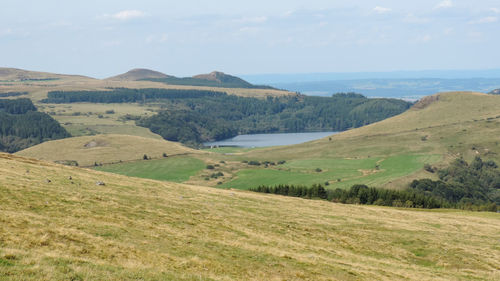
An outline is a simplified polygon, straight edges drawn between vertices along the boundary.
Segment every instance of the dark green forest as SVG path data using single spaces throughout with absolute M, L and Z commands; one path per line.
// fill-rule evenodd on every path
M 25 95 L 28 95 L 28 92 L 7 92 L 3 93 L 0 93 L 0 98 L 9 97 L 13 97 Z
M 118 88 L 114 88 L 107 91 L 50 91 L 47 98 L 40 101 L 43 103 L 54 103 L 58 104 L 65 103 L 86 102 L 93 103 L 130 103 L 160 100 L 167 99 L 185 99 L 194 98 L 198 99 L 206 97 L 217 96 L 226 96 L 226 93 L 220 92 L 201 90 L 164 89 L 140 89 Z
M 412 189 L 437 198 L 441 198 L 465 208 L 470 205 L 482 205 L 490 203 L 494 203 L 500 206 L 500 171 L 497 165 L 494 161 L 484 161 L 479 157 L 477 157 L 469 163 L 462 159 L 457 159 L 451 163 L 449 167 L 435 171 L 432 168 L 431 171 L 437 172 L 440 180 L 436 181 L 428 179 L 415 180 L 409 185 Z
M 285 132 L 340 131 L 365 125 L 402 113 L 410 107 L 410 103 L 396 99 L 369 99 L 359 94 L 351 93 L 344 93 L 336 94 L 331 97 L 319 97 L 299 95 L 279 97 L 268 97 L 264 99 L 241 97 L 219 92 L 196 90 L 155 89 L 125 89 L 121 88 L 104 91 L 49 92 L 47 99 L 42 102 L 52 103 L 92 102 L 97 103 L 121 103 L 126 102 L 159 103 L 163 109 L 158 114 L 151 117 L 137 120 L 137 125 L 145 127 L 171 141 L 176 141 L 195 146 L 203 142 L 223 139 L 233 137 L 239 134 L 260 133 Z
M 340 131 L 365 125 L 402 113 L 409 108 L 410 104 L 404 101 L 393 99 L 369 99 L 359 94 L 338 94 L 331 97 L 314 97 L 301 95 L 290 97 L 270 97 L 266 99 L 246 98 L 234 96 L 217 96 L 200 99 L 187 99 L 177 103 L 166 105 L 167 110 L 149 118 L 139 120 L 137 124 L 148 128 L 168 140 L 194 144 L 208 141 L 225 139 L 241 134 L 289 132 Z
M 12 100 L 0 100 L 0 151 L 12 153 L 40 143 L 44 141 L 64 138 L 70 136 L 66 130 L 55 120 L 46 113 L 38 112 L 30 99 L 23 98 Z
M 500 171 L 496 163 L 492 161 L 482 161 L 481 157 L 476 157 L 470 164 L 462 159 L 457 159 L 447 168 L 435 171 L 439 174 L 440 180 L 436 181 L 428 179 L 414 180 L 406 190 L 392 190 L 375 188 L 364 185 L 355 185 L 348 189 L 325 189 L 321 184 L 315 184 L 310 187 L 304 186 L 286 185 L 266 186 L 262 185 L 249 190 L 256 192 L 276 194 L 311 199 L 316 198 L 346 204 L 360 204 L 415 208 L 454 208 L 479 211 L 489 211 L 496 212 L 500 203 Z

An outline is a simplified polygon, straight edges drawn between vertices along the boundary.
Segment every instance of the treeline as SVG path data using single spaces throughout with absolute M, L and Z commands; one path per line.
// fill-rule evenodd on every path
M 26 98 L 21 98 L 17 99 L 13 99 L 15 100 L 7 99 L 1 99 L 0 102 L 0 112 L 2 112 L 10 114 L 24 114 L 30 111 L 36 111 L 36 107 L 35 107 L 30 99 Z
M 30 99 L 23 98 L 12 100 L 0 100 L 0 151 L 12 153 L 40 143 L 44 141 L 69 137 L 69 133 L 55 120 L 46 113 L 38 112 Z
M 375 188 L 364 185 L 355 185 L 348 189 L 326 189 L 321 185 L 315 184 L 310 187 L 304 186 L 286 185 L 266 186 L 262 185 L 249 190 L 257 192 L 269 193 L 295 197 L 324 199 L 329 201 L 350 204 L 360 204 L 415 208 L 453 208 L 480 211 L 489 211 L 496 212 L 500 203 L 500 172 L 496 163 L 492 161 L 483 161 L 480 157 L 476 157 L 470 164 L 462 159 L 457 159 L 447 168 L 437 171 L 441 180 L 435 181 L 428 179 L 414 180 L 406 190 L 392 190 Z
M 433 171 L 438 173 L 440 180 L 435 181 L 428 179 L 415 180 L 410 184 L 410 188 L 431 196 L 444 199 L 464 209 L 491 204 L 500 205 L 500 172 L 497 165 L 494 161 L 483 161 L 480 157 L 476 157 L 471 163 L 467 163 L 464 159 L 457 159 L 451 163 L 449 167 L 441 170 Z
M 437 208 L 452 207 L 449 203 L 444 200 L 440 199 L 410 190 L 397 190 L 379 189 L 362 185 L 355 185 L 348 189 L 325 189 L 321 184 L 315 184 L 310 187 L 304 186 L 287 185 L 267 186 L 260 186 L 256 188 L 251 188 L 250 191 L 265 193 L 279 194 L 280 195 L 306 198 L 310 199 L 317 198 L 339 203 L 387 206 L 414 208 Z
M 78 102 L 101 103 L 129 103 L 142 102 L 163 99 L 188 99 L 221 96 L 227 95 L 221 92 L 202 90 L 165 89 L 141 89 L 119 88 L 115 88 L 108 91 L 52 91 L 48 93 L 47 98 L 42 100 L 43 103 L 73 103 Z
M 7 97 L 14 97 L 19 96 L 26 95 L 29 93 L 27 92 L 7 92 L 5 93 L 0 93 L 0 98 Z

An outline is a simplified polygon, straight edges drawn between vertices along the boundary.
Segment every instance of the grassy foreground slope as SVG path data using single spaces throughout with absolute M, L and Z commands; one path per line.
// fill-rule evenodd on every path
M 328 202 L 216 189 L 139 179 L 40 162 L 0 153 L 0 277 L 11 280 L 257 280 L 392 280 L 398 279 L 425 280 L 473 279 L 494 280 L 500 279 L 500 246 L 500 213 L 475 213 L 446 210 L 436 211 L 402 210 L 389 208 L 334 204 Z M 106 185 L 96 185 L 96 181 L 104 181 Z
M 201 152 L 186 147 L 174 142 L 136 136 L 108 134 L 110 135 L 103 135 L 76 137 L 53 141 L 46 142 L 21 151 L 17 153 L 18 155 L 28 157 L 49 161 L 77 161 L 80 166 L 89 166 L 94 164 L 95 162 L 104 164 L 130 161 L 143 159 L 144 154 L 153 158 L 162 158 L 163 153 L 172 156 L 182 154 L 197 154 Z

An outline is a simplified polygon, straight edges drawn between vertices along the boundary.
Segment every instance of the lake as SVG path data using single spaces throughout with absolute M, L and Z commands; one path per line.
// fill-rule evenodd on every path
M 297 144 L 306 142 L 318 139 L 332 135 L 339 132 L 312 132 L 310 133 L 285 133 L 263 134 L 255 134 L 239 135 L 233 138 L 223 140 L 214 142 L 208 142 L 204 143 L 204 146 L 219 146 L 248 147 L 261 147 L 276 146 Z

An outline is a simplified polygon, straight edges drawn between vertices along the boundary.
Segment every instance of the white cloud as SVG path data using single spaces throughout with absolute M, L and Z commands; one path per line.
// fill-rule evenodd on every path
M 373 8 L 373 11 L 380 14 L 386 13 L 392 11 L 392 9 L 390 8 L 383 7 L 379 6 L 375 6 L 377 7 Z
M 142 11 L 138 10 L 124 10 L 117 13 L 109 15 L 108 14 L 104 15 L 104 18 L 110 18 L 118 20 L 123 20 L 123 21 L 132 19 L 137 18 L 145 17 L 146 15 L 146 13 Z
M 500 9 L 498 8 L 490 8 L 490 11 L 494 13 L 499 14 L 500 13 Z
M 436 5 L 435 9 L 448 8 L 450 8 L 454 6 L 452 1 L 450 0 L 445 0 L 441 2 Z
M 493 23 L 498 21 L 498 18 L 493 16 L 489 16 L 487 17 L 481 18 L 477 20 L 467 22 L 470 24 L 478 24 Z

